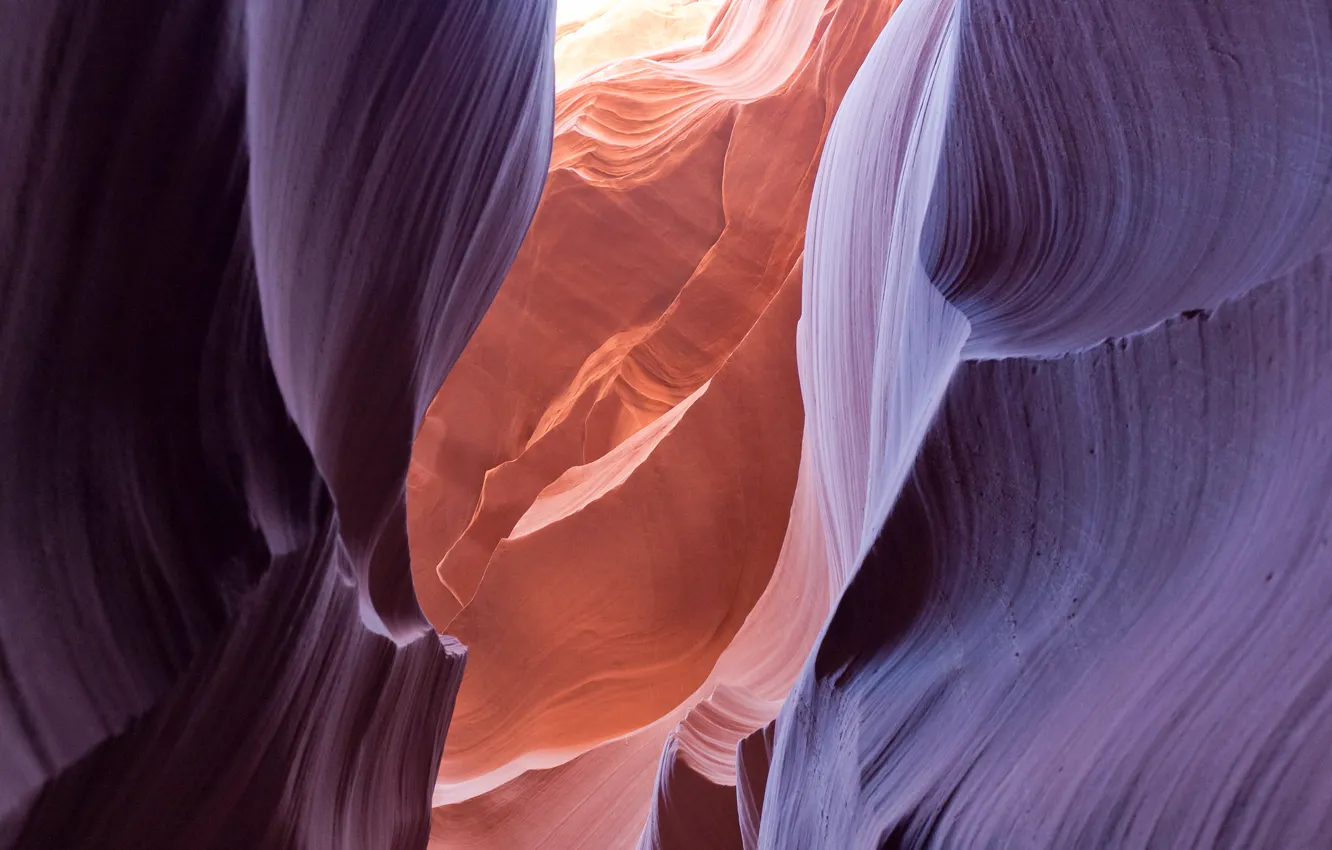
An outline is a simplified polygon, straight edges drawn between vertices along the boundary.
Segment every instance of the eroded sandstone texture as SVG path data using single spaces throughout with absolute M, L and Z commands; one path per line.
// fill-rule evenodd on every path
M 1304 847 L 1326 843 L 1332 777 L 1320 755 L 1332 740 L 1330 515 L 1329 238 L 1332 234 L 1332 8 L 1295 3 L 1056 3 L 1037 0 L 905 0 L 856 78 L 827 143 L 807 231 L 801 381 L 831 556 L 853 576 L 777 724 L 758 845 L 762 847 Z
M 434 623 L 469 646 L 468 666 L 441 765 L 434 836 L 439 847 L 631 846 L 644 828 L 659 767 L 715 784 L 733 801 L 735 745 L 774 717 L 829 610 L 829 581 L 813 494 L 806 483 L 797 495 L 802 424 L 795 346 L 805 222 L 820 148 L 842 94 L 891 11 L 889 3 L 727 3 L 702 46 L 612 63 L 558 93 L 552 171 L 532 229 L 499 296 L 430 410 L 415 448 L 409 511 L 418 596 Z M 668 736 L 676 756 L 661 759 Z
M 411 593 L 404 497 L 411 441 L 427 406 L 498 286 L 535 208 L 549 159 L 551 118 L 551 11 L 539 2 L 390 3 L 7 3 L 0 11 L 0 323 L 0 457 L 0 820 L 4 842 L 26 847 L 362 848 L 424 846 L 434 774 L 463 666 L 464 648 L 431 632 Z
M 17 0 L 0 11 L 0 847 L 373 848 L 1316 848 L 1332 833 L 1332 206 L 1332 6 L 1308 0 L 576 0 L 495 0 L 85 4 Z
M 577 719 L 624 737 L 435 812 L 438 846 L 581 846 L 588 834 L 627 847 L 630 831 L 587 832 L 630 817 L 612 805 L 583 810 L 604 780 L 639 801 L 645 786 L 621 784 L 661 753 L 640 845 L 804 847 L 953 846 L 1302 846 L 1318 842 L 1332 790 L 1311 754 L 1328 736 L 1319 671 L 1332 660 L 1327 631 L 1323 412 L 1332 399 L 1322 377 L 1329 226 L 1329 11 L 1297 5 L 988 3 L 911 0 L 895 12 L 843 103 L 820 161 L 803 254 L 802 316 L 797 347 L 805 415 L 802 464 L 785 541 L 803 538 L 838 605 L 786 708 L 770 730 L 747 737 L 732 771 L 690 760 L 689 730 L 728 728 L 727 742 L 761 725 L 762 716 L 723 708 L 737 696 L 722 686 L 674 727 L 670 715 L 626 734 L 659 706 L 609 727 L 624 698 L 609 696 Z M 583 420 L 583 452 L 595 459 L 608 429 L 627 444 L 690 421 L 695 383 L 650 382 L 670 362 L 662 347 L 602 385 L 585 413 L 561 397 L 558 414 Z M 556 141 L 555 186 L 562 150 L 587 185 L 605 188 L 643 168 L 662 189 L 686 192 L 659 151 L 660 120 L 586 98 L 599 120 Z M 648 62 L 589 75 L 610 92 L 618 72 L 642 88 L 665 73 Z M 613 262 L 579 267 L 602 284 L 632 269 L 629 252 L 617 249 Z M 575 516 L 568 478 L 547 494 L 560 523 Z M 555 805 L 579 832 L 544 826 L 538 805 Z M 588 575 L 589 530 L 564 577 Z M 717 827 L 732 782 L 738 831 Z M 500 616 L 466 618 L 461 630 L 502 629 Z M 609 533 L 665 522 L 647 511 Z M 636 335 L 596 354 L 599 363 L 638 343 Z M 684 656 L 676 652 L 658 666 L 663 686 Z M 603 656 L 616 678 L 640 664 Z M 724 164 L 743 153 L 732 130 Z M 588 391 L 584 360 L 573 391 Z M 579 103 L 576 84 L 560 103 Z

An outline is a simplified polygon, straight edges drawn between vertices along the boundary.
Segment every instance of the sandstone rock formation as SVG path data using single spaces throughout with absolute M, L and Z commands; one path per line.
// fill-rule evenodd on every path
M 17 0 L 0 11 L 0 731 L 0 848 L 515 848 L 1321 847 L 1332 830 L 1332 640 L 1332 32 L 1332 7 L 1294 0 L 568 0 L 500 0 L 85 4 Z
M 432 634 L 411 593 L 404 503 L 410 444 L 427 405 L 498 286 L 535 208 L 548 162 L 552 121 L 550 9 L 518 0 L 331 5 L 17 2 L 0 9 L 0 206 L 0 411 L 0 607 L 0 840 L 23 847 L 352 848 L 425 845 L 431 788 L 465 654 L 457 641 Z
M 1332 778 L 1317 756 L 1332 738 L 1332 705 L 1324 675 L 1332 661 L 1327 496 L 1332 480 L 1328 377 L 1332 150 L 1332 12 L 1295 3 L 1048 3 L 1041 0 L 905 0 L 847 94 L 824 153 L 807 235 L 800 374 L 830 557 L 853 576 L 776 727 L 758 847 L 1302 847 L 1325 841 Z
M 735 2 L 725 5 L 702 47 L 610 64 L 558 94 L 552 175 L 532 230 L 494 305 L 428 414 L 414 453 L 410 513 L 418 595 L 435 624 L 469 645 L 468 669 L 441 766 L 434 842 L 441 847 L 565 846 L 570 840 L 624 847 L 636 840 L 653 801 L 652 778 L 668 736 L 686 767 L 734 798 L 734 748 L 741 738 L 773 719 L 828 611 L 828 577 L 811 490 L 795 499 L 802 427 L 794 345 L 804 224 L 818 154 L 835 106 L 892 6 L 874 2 L 807 4 Z
M 818 152 L 840 95 L 890 9 L 875 2 L 795 9 L 789 4 L 732 3 L 723 10 L 707 43 L 694 52 L 612 65 L 558 95 L 555 153 L 542 207 L 495 304 L 436 400 L 417 442 L 410 506 L 418 595 L 435 624 L 469 644 L 469 667 L 442 764 L 438 803 L 459 803 L 531 769 L 550 769 L 606 742 L 684 714 L 723 682 L 735 686 L 727 698 L 750 717 L 724 734 L 682 730 L 683 739 L 716 763 L 709 775 L 733 782 L 735 741 L 772 718 L 827 611 L 822 555 L 779 564 L 797 477 L 801 419 L 793 349 L 803 228 Z M 633 137 L 600 132 L 614 121 L 634 124 Z M 804 528 L 789 545 L 819 552 Z M 464 813 L 444 814 L 444 822 L 478 822 Z M 774 601 L 750 614 L 767 587 Z M 718 663 L 728 645 L 735 662 Z M 656 752 L 640 768 L 655 771 Z

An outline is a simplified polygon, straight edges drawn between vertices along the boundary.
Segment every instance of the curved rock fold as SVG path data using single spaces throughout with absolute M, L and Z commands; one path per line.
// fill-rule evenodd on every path
M 485 2 L 346 3 L 307 9 L 263 3 L 180 4 L 11 3 L 0 14 L 6 49 L 0 64 L 0 205 L 0 312 L 5 350 L 0 381 L 0 448 L 8 464 L 0 491 L 0 718 L 0 822 L 5 843 L 26 847 L 401 847 L 425 845 L 434 772 L 463 669 L 460 643 L 431 633 L 410 588 L 405 501 L 410 444 L 427 405 L 500 283 L 536 206 L 550 152 L 551 12 L 542 2 Z
M 16 1 L 0 12 L 0 801 L 0 847 L 395 848 L 1303 848 L 1332 833 L 1332 640 L 1332 82 L 1332 7 L 1295 0 L 561 0 L 137 3 Z
M 1327 774 L 1312 755 L 1332 734 L 1323 675 L 1332 659 L 1327 630 L 1328 386 L 1318 365 L 1327 355 L 1329 86 L 1332 14 L 1289 4 L 967 2 L 908 0 L 889 23 L 846 97 L 828 141 L 809 223 L 801 377 L 809 428 L 827 434 L 810 448 L 833 560 L 850 579 L 776 726 L 757 847 L 1283 847 L 1316 844 L 1326 828 Z M 909 300 L 923 282 L 962 323 L 953 347 L 904 349 L 850 307 L 868 295 L 912 335 L 936 333 L 939 313 L 913 315 Z M 882 403 L 932 370 L 937 412 Z M 927 209 L 910 205 L 923 162 L 934 188 Z M 877 209 L 894 213 L 884 225 L 856 230 Z

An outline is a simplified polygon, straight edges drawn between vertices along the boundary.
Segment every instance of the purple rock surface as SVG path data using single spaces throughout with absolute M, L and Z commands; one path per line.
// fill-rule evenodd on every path
M 805 232 L 796 351 L 805 421 L 790 554 L 824 583 L 798 599 L 832 612 L 777 720 L 730 745 L 763 719 L 737 720 L 723 688 L 707 693 L 709 712 L 651 739 L 633 730 L 590 751 L 525 753 L 543 767 L 455 799 L 434 793 L 467 649 L 426 622 L 412 587 L 404 496 L 414 436 L 513 262 L 538 205 L 552 155 L 554 19 L 551 0 L 13 2 L 0 4 L 0 792 L 0 848 L 479 848 L 447 833 L 449 823 L 494 835 L 626 836 L 644 817 L 640 848 L 1323 848 L 1332 838 L 1332 244 L 1332 5 L 1314 0 L 901 0 L 850 86 L 825 138 Z M 573 819 L 605 831 L 580 832 L 549 817 L 526 833 L 518 788 L 601 787 L 648 774 L 663 736 L 652 795 Z M 814 37 L 827 22 L 730 0 L 717 20 L 752 39 Z M 623 113 L 580 132 L 630 138 L 644 119 L 616 100 Z M 623 66 L 648 76 L 651 61 L 692 62 L 681 49 Z M 718 149 L 736 169 L 747 162 L 737 134 Z M 680 91 L 727 84 L 715 67 Z M 465 817 L 430 816 L 432 801 L 465 807 Z M 691 751 L 701 728 L 727 743 Z
M 431 633 L 411 594 L 403 500 L 410 445 L 421 416 L 500 283 L 536 207 L 549 157 L 552 116 L 550 4 L 512 0 L 319 4 L 24 2 L 0 8 L 0 324 L 0 456 L 0 837 L 24 847 L 423 847 L 434 775 L 464 660 L 462 645 Z
M 1326 367 L 1332 352 L 1332 8 L 1308 3 L 1081 3 L 909 0 L 896 12 L 848 93 L 828 141 L 809 222 L 801 372 L 833 562 L 850 581 L 778 722 L 758 841 L 760 847 L 1318 847 L 1332 829 L 1332 778 L 1323 761 L 1332 740 L 1332 514 L 1332 380 Z

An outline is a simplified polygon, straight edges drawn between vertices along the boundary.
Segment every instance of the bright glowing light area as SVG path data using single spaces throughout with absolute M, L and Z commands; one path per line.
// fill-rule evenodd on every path
M 720 0 L 560 0 L 557 6 L 557 29 L 555 49 L 556 87 L 562 88 L 586 72 L 612 61 L 631 57 L 652 55 L 672 48 L 702 40 L 722 4 Z

